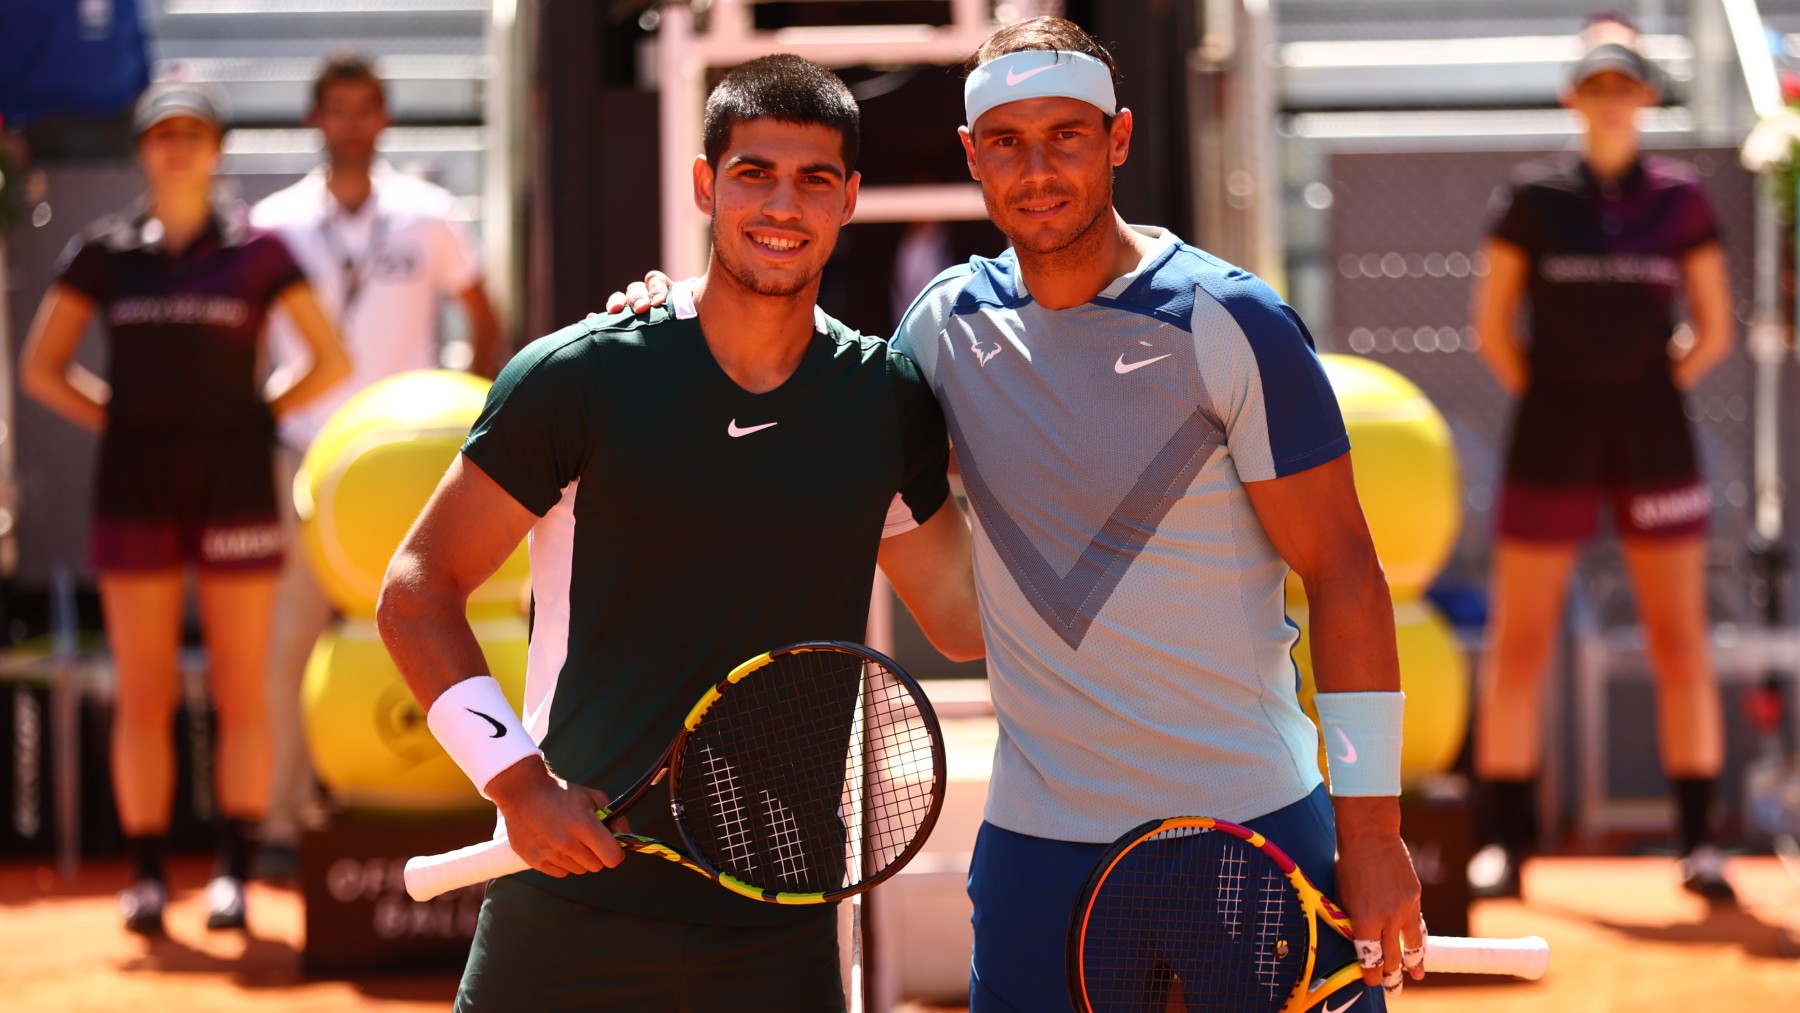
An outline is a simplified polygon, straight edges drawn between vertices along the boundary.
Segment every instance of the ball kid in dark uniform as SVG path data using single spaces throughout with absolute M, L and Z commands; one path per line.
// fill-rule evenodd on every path
M 1523 167 L 1497 194 L 1495 217 L 1485 249 L 1491 270 L 1476 286 L 1475 319 L 1484 360 L 1518 401 L 1499 501 L 1493 576 L 1494 632 L 1483 675 L 1476 741 L 1478 773 L 1490 784 L 1505 837 L 1478 862 L 1477 883 L 1499 893 L 1516 891 L 1518 862 L 1529 847 L 1533 788 L 1539 762 L 1541 684 L 1570 575 L 1582 544 L 1595 534 L 1604 507 L 1618 532 L 1657 679 L 1661 757 L 1681 805 L 1685 884 L 1714 898 L 1730 896 L 1718 851 L 1709 844 L 1707 810 L 1723 752 L 1718 692 L 1707 656 L 1703 574 L 1709 501 L 1684 408 L 1684 393 L 1730 351 L 1733 336 L 1728 286 L 1715 217 L 1693 167 L 1638 150 L 1635 115 L 1657 99 L 1653 69 L 1632 46 L 1630 29 L 1612 24 L 1611 40 L 1594 47 L 1576 65 L 1564 100 L 1586 123 L 1582 154 Z M 1679 300 L 1686 300 L 1692 343 L 1673 342 Z M 1528 343 L 1513 332 L 1520 303 L 1528 304 Z
M 272 464 L 274 418 L 321 393 L 347 372 L 347 360 L 289 252 L 273 234 L 254 232 L 209 199 L 220 147 L 219 115 L 207 93 L 188 85 L 162 84 L 147 90 L 137 110 L 138 154 L 150 188 L 140 208 L 96 222 L 71 243 L 27 340 L 20 377 L 25 392 L 73 422 L 102 432 L 89 556 L 99 578 L 109 646 L 119 676 L 113 737 L 113 779 L 120 820 L 136 859 L 136 883 L 120 898 L 131 930 L 160 931 L 166 891 L 159 850 L 170 818 L 174 768 L 171 729 L 180 687 L 177 668 L 186 566 L 195 567 L 210 682 L 219 716 L 217 794 L 222 821 L 219 872 L 208 889 L 210 927 L 243 927 L 244 829 L 260 819 L 268 794 L 267 718 L 263 679 L 275 575 L 281 555 Z M 266 315 L 278 303 L 302 319 L 313 366 L 281 391 L 258 389 L 259 337 Z M 72 361 L 84 328 L 97 313 L 107 336 L 107 381 Z
M 499 809 L 512 846 L 535 869 L 490 883 L 456 1005 L 459 1010 L 842 1010 L 834 910 L 752 902 L 654 857 L 624 854 L 592 812 L 652 764 L 698 694 L 742 660 L 798 639 L 863 639 L 874 570 L 878 563 L 941 651 L 964 659 L 981 654 L 967 526 L 948 489 L 946 423 L 916 367 L 881 341 L 854 333 L 815 308 L 820 272 L 855 204 L 858 112 L 848 89 L 831 73 L 790 55 L 756 60 L 727 75 L 706 104 L 706 155 L 693 164 L 696 202 L 713 220 L 709 268 L 651 316 L 600 315 L 532 343 L 504 368 L 460 455 L 390 565 L 377 616 L 384 639 L 448 751 Z M 529 534 L 535 613 L 522 721 L 498 693 L 463 614 L 466 596 Z M 667 810 L 653 798 L 632 812 L 633 831 L 672 836 Z M 500 737 L 469 709 L 507 719 Z

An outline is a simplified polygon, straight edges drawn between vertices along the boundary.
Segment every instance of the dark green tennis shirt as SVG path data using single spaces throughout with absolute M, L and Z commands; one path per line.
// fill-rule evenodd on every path
M 905 530 L 928 519 L 948 499 L 946 430 L 939 407 L 912 363 L 880 340 L 861 335 L 819 312 L 811 344 L 793 375 L 773 391 L 754 395 L 735 384 L 712 358 L 697 321 L 661 307 L 647 316 L 597 316 L 529 344 L 502 371 L 462 453 L 540 519 L 529 536 L 535 606 L 524 719 L 556 774 L 618 796 L 657 760 L 702 692 L 739 663 L 772 648 L 808 639 L 863 640 L 878 548 L 887 524 Z M 524 873 L 543 888 L 608 909 L 692 922 L 746 925 L 782 923 L 820 914 L 745 899 L 661 859 L 630 854 L 618 869 L 561 879 Z M 663 786 L 628 813 L 633 831 L 677 843 Z

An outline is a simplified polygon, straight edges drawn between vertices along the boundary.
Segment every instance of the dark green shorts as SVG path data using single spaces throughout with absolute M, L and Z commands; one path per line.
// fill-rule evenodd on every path
M 845 1006 L 841 982 L 835 906 L 820 906 L 818 916 L 791 926 L 765 927 L 716 926 L 655 919 L 591 907 L 509 877 L 490 883 L 455 1005 L 457 1013 L 492 1013 L 629 1010 L 638 1013 L 717 1013 L 764 1010 L 797 1013 L 841 1013 Z

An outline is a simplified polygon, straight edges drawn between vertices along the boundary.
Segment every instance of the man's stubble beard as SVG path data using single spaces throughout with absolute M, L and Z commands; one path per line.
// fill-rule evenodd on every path
M 717 224 L 715 221 L 710 228 L 714 257 L 727 274 L 741 287 L 759 296 L 785 298 L 800 294 L 819 278 L 817 274 L 797 279 L 788 284 L 764 279 L 755 272 L 735 262 L 735 253 L 726 253 L 726 246 L 719 241 Z
M 1065 253 L 1078 252 L 1083 245 L 1093 245 L 1101 220 L 1109 217 L 1108 212 L 1112 210 L 1113 181 L 1110 173 L 1106 183 L 1086 222 L 1061 241 L 1053 241 L 1053 245 L 1042 247 L 1022 241 L 1021 237 L 1001 229 L 1015 248 L 1021 253 L 1044 258 L 1053 258 Z M 984 189 L 983 194 L 990 220 L 999 228 L 999 218 L 996 214 L 994 202 Z M 1048 196 L 1059 197 L 1064 195 L 1053 191 Z

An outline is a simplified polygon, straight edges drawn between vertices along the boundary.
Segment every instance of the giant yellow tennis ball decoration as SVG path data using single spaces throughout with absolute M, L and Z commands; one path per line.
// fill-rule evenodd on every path
M 425 712 L 399 674 L 370 620 L 344 619 L 321 635 L 309 659 L 301 689 L 306 740 L 317 774 L 336 800 L 354 809 L 450 810 L 480 807 L 487 804 L 430 732 Z M 527 628 L 524 619 L 515 616 L 471 621 L 490 669 L 516 710 L 522 706 L 527 647 Z
M 1435 580 L 1454 546 L 1461 520 L 1461 496 L 1454 444 L 1445 418 L 1418 387 L 1393 369 L 1363 357 L 1331 354 L 1321 356 L 1348 429 L 1357 492 L 1380 560 L 1395 599 L 1415 598 Z M 1300 601 L 1304 594 L 1297 577 L 1289 577 L 1289 598 Z
M 1421 600 L 1395 603 L 1396 637 L 1405 703 L 1401 771 L 1403 784 L 1412 784 L 1424 776 L 1448 770 L 1462 749 L 1469 722 L 1470 694 L 1467 659 L 1448 622 L 1431 606 Z M 1293 652 L 1302 680 L 1300 702 L 1315 724 L 1319 721 L 1313 701 L 1315 692 L 1306 608 L 1290 606 L 1290 615 L 1302 630 Z M 1322 743 L 1319 765 L 1325 770 L 1324 748 L 1330 744 Z
M 342 614 L 372 618 L 386 565 L 455 457 L 485 401 L 489 380 L 449 370 L 420 370 L 389 377 L 354 394 L 334 413 L 308 448 L 295 479 L 295 504 L 301 523 L 300 542 L 323 590 Z M 516 614 L 530 570 L 523 542 L 492 577 L 472 593 L 468 608 L 471 616 Z

